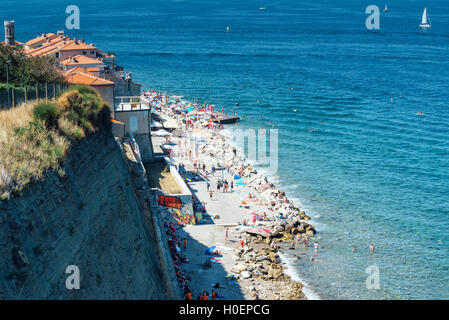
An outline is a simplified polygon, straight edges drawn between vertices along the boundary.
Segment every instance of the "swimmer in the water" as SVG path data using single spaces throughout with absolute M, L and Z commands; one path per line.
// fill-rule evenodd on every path
M 370 252 L 373 253 L 374 253 L 375 249 L 374 245 L 375 244 L 371 243 L 370 248 Z

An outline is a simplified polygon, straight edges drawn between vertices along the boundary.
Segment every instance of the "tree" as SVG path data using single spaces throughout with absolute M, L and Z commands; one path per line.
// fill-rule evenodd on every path
M 6 83 L 6 61 L 10 61 L 9 66 L 9 82 L 14 85 L 17 86 L 33 85 L 37 83 L 56 83 L 65 84 L 65 79 L 58 67 L 58 62 L 56 58 L 52 56 L 36 57 L 27 57 L 20 46 L 10 46 L 0 45 L 0 83 Z

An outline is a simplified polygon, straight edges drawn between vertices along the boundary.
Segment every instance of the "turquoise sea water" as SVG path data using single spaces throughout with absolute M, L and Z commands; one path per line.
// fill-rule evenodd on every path
M 271 128 L 267 121 L 273 121 L 279 131 L 279 166 L 280 186 L 311 215 L 318 229 L 319 253 L 315 254 L 319 262 L 311 264 L 307 256 L 314 253 L 310 248 L 294 267 L 299 275 L 319 297 L 342 299 L 449 299 L 449 3 L 443 0 L 427 1 L 388 1 L 390 13 L 381 13 L 380 30 L 372 32 L 365 29 L 365 7 L 371 3 L 353 0 L 337 1 L 288 0 L 272 1 L 104 1 L 23 1 L 1 0 L 0 18 L 16 20 L 16 38 L 25 41 L 43 32 L 54 32 L 64 26 L 66 5 L 77 4 L 81 11 L 81 29 L 66 33 L 93 43 L 104 50 L 116 53 L 119 63 L 133 72 L 134 79 L 144 86 L 212 103 L 230 112 L 246 113 L 246 119 L 239 127 Z M 367 290 L 365 268 L 377 264 L 380 274 L 380 290 Z M 426 33 L 418 28 L 425 4 L 429 9 L 433 25 Z M 368 251 L 369 243 L 375 243 L 376 252 L 372 257 Z

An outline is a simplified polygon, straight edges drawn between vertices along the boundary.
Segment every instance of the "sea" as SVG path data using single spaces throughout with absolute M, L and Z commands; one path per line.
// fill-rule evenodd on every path
M 295 250 L 285 250 L 283 256 L 293 277 L 304 282 L 309 297 L 319 299 L 449 299 L 449 2 L 445 0 L 401 0 L 387 1 L 389 12 L 382 12 L 386 3 L 349 0 L 126 0 L 95 1 L 91 0 L 1 0 L 0 5 L 0 20 L 16 20 L 16 39 L 26 41 L 40 34 L 64 29 L 66 34 L 96 45 L 99 49 L 116 54 L 119 65 L 132 72 L 133 80 L 150 89 L 182 96 L 187 100 L 210 103 L 230 114 L 246 115 L 237 128 L 276 130 L 278 139 L 278 168 L 274 175 L 280 189 L 310 216 L 319 233 L 310 241 L 319 243 L 319 249 L 299 247 Z M 68 29 L 66 7 L 75 4 L 80 10 L 80 29 Z M 379 29 L 368 29 L 366 21 L 372 13 L 365 8 L 374 3 L 379 7 Z M 424 7 L 428 9 L 432 27 L 424 31 L 419 28 Z M 375 245 L 375 252 L 370 254 L 369 245 Z

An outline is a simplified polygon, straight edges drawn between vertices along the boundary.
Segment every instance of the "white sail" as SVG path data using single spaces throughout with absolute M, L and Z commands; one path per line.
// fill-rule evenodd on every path
M 425 8 L 423 12 L 422 20 L 422 24 L 424 25 L 427 24 L 427 9 Z

